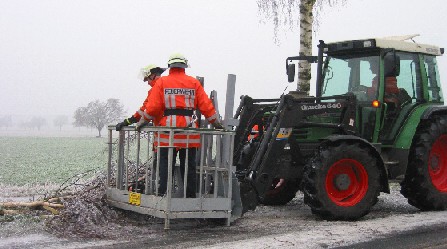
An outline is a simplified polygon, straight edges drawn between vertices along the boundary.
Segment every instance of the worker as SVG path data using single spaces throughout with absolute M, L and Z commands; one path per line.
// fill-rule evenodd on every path
M 384 102 L 390 105 L 388 110 L 394 110 L 398 111 L 401 109 L 401 105 L 408 102 L 412 98 L 408 94 L 405 89 L 399 89 L 397 83 L 397 79 L 395 75 L 385 75 Z M 367 93 L 370 99 L 376 100 L 377 96 L 377 92 L 379 79 L 379 63 L 371 61 L 370 64 L 370 71 L 376 76 L 372 80 L 372 86 L 368 89 Z
M 144 82 L 147 82 L 150 87 L 148 94 L 143 104 L 131 117 L 127 118 L 122 122 L 118 123 L 116 126 L 117 131 L 121 130 L 125 126 L 127 126 L 138 122 L 137 127 L 140 127 L 148 123 L 149 121 L 154 120 L 154 117 L 148 116 L 147 115 L 144 119 L 140 118 L 145 115 L 146 115 L 144 111 L 147 102 L 152 89 L 156 81 L 166 69 L 159 67 L 154 64 L 151 64 L 141 69 L 141 72 L 140 72 Z
M 249 141 L 258 137 L 259 135 L 259 129 L 257 124 L 253 126 L 251 130 L 249 135 L 248 136 L 248 141 Z
M 166 69 L 159 67 L 154 64 L 150 64 L 140 70 L 140 74 L 143 81 L 148 83 L 151 88 L 148 90 L 148 94 L 142 105 L 130 118 L 126 118 L 123 122 L 118 123 L 116 126 L 116 130 L 119 131 L 124 127 L 132 124 L 137 122 L 137 128 L 140 128 L 147 124 L 151 121 L 155 122 L 156 118 L 146 115 L 144 111 L 147 102 L 152 89 L 156 81 Z M 129 186 L 129 192 L 134 190 L 142 193 L 145 187 L 143 182 L 145 178 L 145 174 L 143 177 L 139 177 L 135 183 Z M 153 165 L 156 165 L 156 160 L 157 156 L 155 154 L 153 160 Z M 154 145 L 153 147 L 154 151 L 156 151 Z M 139 189 L 137 191 L 137 184 Z M 146 118 L 141 118 L 144 116 Z
M 162 116 L 161 120 L 155 125 L 169 127 L 187 127 L 198 128 L 197 123 L 193 116 L 194 109 L 198 109 L 216 129 L 222 129 L 218 114 L 199 81 L 193 77 L 186 75 L 185 68 L 188 68 L 188 60 L 181 54 L 176 53 L 171 55 L 168 61 L 169 75 L 159 78 L 153 88 L 145 109 L 146 114 L 152 116 Z M 196 151 L 200 144 L 200 134 L 195 134 L 175 133 L 173 140 L 175 148 L 173 152 L 173 166 L 175 163 L 177 154 L 179 154 L 180 162 L 180 168 L 182 179 L 185 179 L 185 165 L 186 153 L 188 153 L 188 161 L 186 198 L 196 198 Z M 159 195 L 163 195 L 166 193 L 168 173 L 168 148 L 164 147 L 169 145 L 169 133 L 160 133 L 160 139 L 159 143 L 160 149 L 160 183 L 158 191 Z

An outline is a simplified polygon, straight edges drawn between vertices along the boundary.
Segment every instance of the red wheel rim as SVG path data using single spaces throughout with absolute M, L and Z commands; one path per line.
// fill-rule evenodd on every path
M 329 197 L 337 206 L 354 206 L 363 199 L 368 189 L 368 173 L 360 162 L 352 159 L 341 159 L 333 164 L 329 169 L 326 179 L 326 190 Z
M 447 192 L 447 135 L 443 134 L 437 139 L 432 146 L 429 157 L 428 168 L 432 183 L 435 187 L 437 189 L 442 192 Z

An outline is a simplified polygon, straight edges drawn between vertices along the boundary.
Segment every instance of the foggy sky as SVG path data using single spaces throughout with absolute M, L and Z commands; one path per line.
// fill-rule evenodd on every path
M 285 57 L 298 55 L 299 45 L 299 29 L 280 31 L 280 46 L 273 42 L 273 29 L 271 23 L 262 23 L 257 8 L 256 0 L 169 0 L 131 0 L 117 1 L 95 0 L 1 0 L 0 5 L 0 115 L 66 115 L 72 117 L 75 109 L 97 99 L 104 101 L 109 98 L 119 98 L 124 105 L 128 115 L 133 114 L 140 106 L 147 94 L 149 87 L 137 77 L 141 67 L 154 63 L 165 67 L 170 53 L 181 52 L 189 59 L 191 66 L 186 73 L 205 77 L 205 91 L 217 90 L 219 94 L 219 104 L 222 114 L 228 74 L 236 74 L 236 106 L 240 95 L 245 94 L 260 98 L 277 98 L 287 86 L 287 91 L 296 90 L 296 85 L 287 83 L 285 71 Z M 345 7 L 326 8 L 320 21 L 320 28 L 314 39 L 314 48 L 320 38 L 327 42 L 420 33 L 417 42 L 447 47 L 447 35 L 445 31 L 447 8 L 442 0 L 374 0 L 350 0 Z M 446 58 L 442 57 L 438 59 L 445 94 L 447 75 Z

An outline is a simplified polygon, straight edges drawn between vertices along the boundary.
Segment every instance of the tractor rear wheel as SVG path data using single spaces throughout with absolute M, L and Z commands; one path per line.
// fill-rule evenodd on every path
M 272 183 L 270 189 L 266 192 L 265 197 L 260 200 L 260 203 L 267 205 L 273 205 L 271 206 L 280 205 L 284 205 L 291 201 L 295 197 L 297 192 L 299 188 L 298 180 L 287 180 L 283 179 L 275 178 Z
M 325 145 L 320 147 L 305 168 L 302 186 L 304 193 L 304 202 L 311 207 L 312 213 L 316 214 L 325 219 L 332 220 L 355 220 L 369 213 L 372 206 L 377 202 L 381 187 L 380 182 L 381 172 L 379 169 L 376 157 L 372 153 L 371 149 L 360 143 L 352 142 L 343 142 L 341 143 Z
M 408 199 L 408 203 L 422 210 L 443 210 L 447 208 L 447 117 L 436 117 L 431 120 L 422 121 L 417 130 L 409 153 L 409 161 L 404 181 L 401 184 L 401 193 Z

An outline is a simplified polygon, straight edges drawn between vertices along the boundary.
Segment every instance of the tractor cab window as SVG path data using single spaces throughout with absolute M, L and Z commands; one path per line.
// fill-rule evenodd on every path
M 323 97 L 327 96 L 349 94 L 354 94 L 357 101 L 356 128 L 360 135 L 367 140 L 372 141 L 376 117 L 377 108 L 371 106 L 372 100 L 376 100 L 378 95 L 380 58 L 377 52 L 377 55 L 369 54 L 359 54 L 347 56 L 328 56 L 323 69 L 324 73 L 321 91 Z
M 426 55 L 424 59 L 424 63 L 427 76 L 428 80 L 428 86 L 429 102 L 434 102 L 443 103 L 443 97 L 440 85 L 440 82 L 438 70 L 435 56 L 430 56 Z
M 400 68 L 396 74 L 392 77 L 385 76 L 383 102 L 387 105 L 383 112 L 384 115 L 383 124 L 380 132 L 379 139 L 383 144 L 392 144 L 402 126 L 409 114 L 419 102 L 423 101 L 422 81 L 419 55 L 414 53 L 402 52 L 396 52 L 395 57 Z
M 419 57 L 417 54 L 411 53 L 401 52 L 397 52 L 396 54 L 400 64 L 400 72 L 396 78 L 400 101 L 401 106 L 405 105 L 409 103 L 414 103 L 422 99 L 422 80 L 419 68 L 420 68 Z
M 376 98 L 377 94 L 377 84 L 374 84 L 374 80 L 378 79 L 379 61 L 379 56 L 360 56 L 362 57 L 342 56 L 332 57 L 328 56 L 324 66 L 324 73 L 322 89 L 321 90 L 322 96 L 342 95 L 349 92 L 354 93 L 358 101 L 367 101 L 371 98 Z

